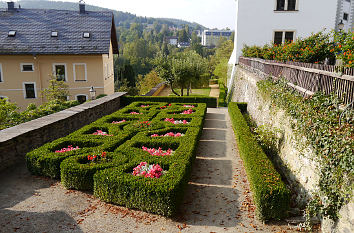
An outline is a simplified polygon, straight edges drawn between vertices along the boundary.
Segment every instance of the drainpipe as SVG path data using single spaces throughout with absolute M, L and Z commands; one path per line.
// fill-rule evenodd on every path
M 42 80 L 41 76 L 40 65 L 39 60 L 36 54 L 33 54 L 33 57 L 35 61 L 35 65 L 37 69 L 37 75 L 39 79 L 39 89 L 41 93 L 42 90 Z M 43 104 L 44 100 L 43 98 L 44 98 L 42 94 L 40 93 L 39 92 L 40 98 L 40 104 Z

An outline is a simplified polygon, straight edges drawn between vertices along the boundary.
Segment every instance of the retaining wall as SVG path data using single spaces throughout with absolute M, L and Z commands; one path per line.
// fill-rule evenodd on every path
M 102 116 L 110 114 L 116 111 L 120 108 L 120 97 L 126 94 L 120 92 L 92 101 L 43 117 L 6 129 L 0 131 L 0 171 L 17 163 L 24 162 L 24 157 L 26 153 L 46 143 L 67 135 L 88 124 L 102 117 Z
M 252 72 L 245 70 L 241 66 L 237 66 L 233 79 L 232 86 L 232 101 L 237 102 L 246 102 L 248 105 L 247 110 L 257 125 L 267 125 L 271 127 L 279 129 L 281 133 L 278 148 L 280 152 L 278 157 L 273 158 L 274 161 L 286 177 L 290 184 L 291 188 L 295 191 L 294 195 L 297 205 L 304 207 L 307 201 L 313 193 L 319 189 L 319 165 L 315 159 L 315 155 L 311 147 L 306 145 L 306 138 L 296 138 L 296 135 L 292 129 L 290 124 L 295 121 L 285 113 L 285 110 L 271 104 L 270 99 L 260 94 L 257 87 L 257 82 L 263 78 Z M 327 233 L 331 232 L 341 232 L 345 233 L 354 232 L 354 205 L 353 201 L 342 208 L 340 212 L 340 218 L 336 223 L 327 219 L 322 220 L 322 231 Z

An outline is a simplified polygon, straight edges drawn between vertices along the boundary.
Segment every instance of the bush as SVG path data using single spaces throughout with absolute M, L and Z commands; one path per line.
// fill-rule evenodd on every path
M 287 212 L 290 206 L 290 191 L 283 182 L 280 175 L 274 167 L 271 161 L 265 154 L 254 138 L 240 110 L 246 108 L 245 104 L 240 105 L 240 109 L 237 103 L 231 102 L 233 103 L 229 103 L 229 112 L 239 150 L 240 155 L 244 162 L 244 164 L 253 194 L 254 201 L 256 206 L 256 214 L 261 220 L 280 219 L 287 217 Z
M 172 96 L 170 97 L 141 96 L 122 96 L 121 99 L 123 107 L 133 102 L 139 101 L 142 102 L 158 102 L 179 103 L 206 103 L 208 108 L 216 108 L 217 106 L 217 99 L 213 97 L 197 97 L 195 96 L 191 97 L 185 96 L 187 97 L 178 97 Z
M 60 178 L 64 186 L 69 189 L 88 190 L 94 190 L 95 195 L 105 201 L 154 213 L 170 216 L 175 213 L 179 204 L 183 197 L 183 191 L 188 181 L 196 153 L 197 146 L 201 135 L 206 109 L 206 103 L 192 103 L 193 107 L 185 107 L 183 103 L 149 102 L 135 102 L 112 114 L 104 117 L 90 124 L 63 138 L 54 141 L 34 150 L 26 155 L 27 167 L 32 174 L 48 176 L 54 178 Z M 159 164 L 168 172 L 159 179 L 132 176 L 133 168 L 143 162 L 147 162 L 151 164 Z M 161 148 L 165 150 L 172 149 L 175 153 L 163 157 L 151 155 L 142 149 L 143 146 L 150 148 Z M 181 125 L 175 125 L 169 122 L 165 122 L 164 118 L 188 119 L 191 124 Z M 183 133 L 184 137 L 150 137 L 154 134 L 163 135 L 170 132 L 177 133 Z M 69 146 L 80 147 L 76 150 L 72 150 L 61 153 L 55 152 Z M 93 135 L 98 130 L 106 132 L 109 136 Z M 193 113 L 188 115 L 179 114 L 187 109 L 193 109 Z M 130 115 L 131 110 L 143 114 Z M 98 155 L 93 162 L 92 155 Z M 118 124 L 112 124 L 115 120 Z
M 263 59 L 281 61 L 281 62 L 292 61 L 310 63 L 324 63 L 326 58 L 330 59 L 334 59 L 335 55 L 334 50 L 330 49 L 333 48 L 333 41 L 331 34 L 327 34 L 323 32 L 318 32 L 306 38 L 302 39 L 300 38 L 295 41 L 286 43 L 279 45 L 274 44 L 266 45 L 262 47 L 258 46 L 247 46 L 246 44 L 242 50 L 243 56 L 248 57 L 262 58 Z
M 219 91 L 218 106 L 221 107 L 227 107 L 226 98 L 227 97 L 226 88 L 223 84 L 219 84 L 219 89 L 220 93 Z

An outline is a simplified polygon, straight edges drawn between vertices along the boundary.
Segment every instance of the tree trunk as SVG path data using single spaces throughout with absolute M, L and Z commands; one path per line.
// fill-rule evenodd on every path
M 180 96 L 173 88 L 173 84 L 174 83 L 170 82 L 170 86 L 172 93 L 176 95 L 176 96 Z
M 181 96 L 183 96 L 184 92 L 183 94 L 184 90 L 183 84 L 181 87 Z

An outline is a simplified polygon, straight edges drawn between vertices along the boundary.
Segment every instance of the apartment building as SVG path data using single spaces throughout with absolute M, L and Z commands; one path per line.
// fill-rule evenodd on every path
M 223 37 L 227 39 L 230 39 L 232 35 L 232 31 L 228 30 L 204 30 L 202 33 L 202 45 L 208 47 L 213 47 L 217 46 L 221 38 Z
M 238 63 L 238 58 L 242 54 L 241 50 L 245 44 L 250 46 L 255 45 L 262 46 L 268 43 L 273 43 L 280 44 L 287 40 L 294 40 L 300 37 L 304 38 L 309 36 L 313 33 L 326 29 L 327 31 L 335 29 L 339 29 L 338 25 L 343 22 L 345 31 L 353 29 L 354 0 L 261 0 L 236 0 L 236 20 L 234 46 L 234 50 L 229 62 L 230 66 Z
M 113 14 L 109 12 L 99 12 L 85 11 L 85 4 L 79 4 L 78 11 L 31 9 L 16 8 L 14 2 L 8 2 L 8 9 L 0 9 L 0 97 L 9 99 L 23 109 L 31 103 L 38 105 L 42 104 L 47 100 L 40 94 L 43 89 L 48 88 L 49 80 L 53 77 L 65 81 L 69 88 L 70 95 L 67 99 L 83 101 L 89 99 L 89 91 L 92 86 L 96 90 L 96 94 L 114 94 L 114 78 L 113 55 L 118 53 L 118 46 Z

